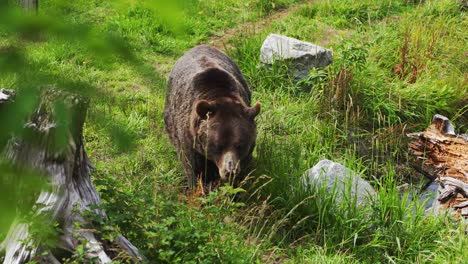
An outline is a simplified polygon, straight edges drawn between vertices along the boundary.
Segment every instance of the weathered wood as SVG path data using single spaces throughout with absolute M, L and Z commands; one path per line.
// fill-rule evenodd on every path
M 20 5 L 23 9 L 37 11 L 39 7 L 39 0 L 19 0 L 19 3 Z
M 446 117 L 439 115 L 435 115 L 431 124 L 424 132 L 418 133 L 408 134 L 408 136 L 414 139 L 409 145 L 409 151 L 413 157 L 413 163 L 415 167 L 429 177 L 438 181 L 439 187 L 438 201 L 441 209 L 451 208 L 454 212 L 454 214 L 468 219 L 468 135 L 456 135 L 454 127 Z
M 104 240 L 95 229 L 97 224 L 86 217 L 84 213 L 91 212 L 103 220 L 108 219 L 103 209 L 90 209 L 101 204 L 99 195 L 92 183 L 90 177 L 91 164 L 85 151 L 83 143 L 82 131 L 87 109 L 87 101 L 83 98 L 54 90 L 50 90 L 42 94 L 41 102 L 37 110 L 26 125 L 22 134 L 13 137 L 2 155 L 12 162 L 17 165 L 35 169 L 48 177 L 51 188 L 43 191 L 38 195 L 34 206 L 31 210 L 36 217 L 45 216 L 49 218 L 51 223 L 58 223 L 61 233 L 55 248 L 44 247 L 40 242 L 34 240 L 29 231 L 29 223 L 22 223 L 18 221 L 12 225 L 6 238 L 0 246 L 0 252 L 6 252 L 3 260 L 5 264 L 24 263 L 33 260 L 43 263 L 60 263 L 64 257 L 70 257 L 76 253 L 77 246 L 85 245 L 85 257 L 89 259 L 94 263 L 108 263 L 117 258 L 121 261 L 135 263 L 144 261 L 144 256 L 126 239 L 120 235 L 112 241 Z M 54 102 L 58 102 L 64 105 L 67 113 L 67 125 L 63 124 L 54 111 Z M 7 111 L 1 103 L 11 99 L 12 93 L 6 90 L 0 90 L 0 111 Z M 66 136 L 65 144 L 61 145 L 56 143 L 60 132 Z

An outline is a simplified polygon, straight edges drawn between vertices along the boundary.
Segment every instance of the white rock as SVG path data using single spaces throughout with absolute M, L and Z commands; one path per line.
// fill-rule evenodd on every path
M 265 40 L 262 45 L 260 59 L 263 64 L 271 65 L 277 61 L 286 61 L 291 62 L 293 69 L 294 76 L 298 79 L 303 79 L 307 77 L 312 68 L 322 68 L 332 63 L 333 57 L 332 51 L 308 42 L 301 41 L 296 39 L 281 35 L 275 34 L 270 34 Z
M 371 185 L 357 174 L 338 163 L 325 159 L 316 164 L 314 167 L 306 171 L 302 178 L 303 184 L 309 188 L 320 188 L 325 185 L 327 190 L 331 192 L 333 189 L 336 193 L 336 202 L 340 204 L 343 200 L 350 201 L 356 200 L 356 206 L 364 206 L 369 202 L 371 197 L 377 194 Z
M 0 89 L 0 101 L 2 101 L 6 100 L 10 97 L 9 93 L 8 95 L 4 89 Z

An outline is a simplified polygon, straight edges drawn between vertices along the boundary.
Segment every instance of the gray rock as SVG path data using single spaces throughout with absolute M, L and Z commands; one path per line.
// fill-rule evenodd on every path
M 277 61 L 286 61 L 291 62 L 293 69 L 293 73 L 296 79 L 303 79 L 307 77 L 312 68 L 322 68 L 332 63 L 333 57 L 332 51 L 308 42 L 301 41 L 293 38 L 276 34 L 270 34 L 265 40 L 262 45 L 260 59 L 263 64 L 270 65 L 274 64 Z
M 431 214 L 435 214 L 436 216 L 439 212 L 440 206 L 440 202 L 438 201 L 439 191 L 439 185 L 437 182 L 433 181 L 428 187 L 426 190 L 424 190 L 420 196 L 420 201 L 427 201 L 425 205 L 425 213 L 426 215 Z
M 325 159 L 316 164 L 314 167 L 306 171 L 302 178 L 303 184 L 309 188 L 320 188 L 326 184 L 327 191 L 335 190 L 336 194 L 336 203 L 342 203 L 343 199 L 347 200 L 356 199 L 356 206 L 364 206 L 369 202 L 371 197 L 377 194 L 371 185 L 357 174 L 338 163 Z
M 437 182 L 433 181 L 421 192 L 419 187 L 410 185 L 407 183 L 401 186 L 397 187 L 400 195 L 400 199 L 405 199 L 405 203 L 408 208 L 410 208 L 412 213 L 415 213 L 418 205 L 413 202 L 417 199 L 419 206 L 424 205 L 425 215 L 433 214 L 437 214 L 439 205 L 439 203 L 437 199 L 439 186 Z M 405 186 L 405 189 L 400 187 Z

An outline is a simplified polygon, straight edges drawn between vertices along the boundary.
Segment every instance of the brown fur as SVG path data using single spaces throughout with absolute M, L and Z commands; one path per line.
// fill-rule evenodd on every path
M 251 93 L 243 76 L 235 63 L 223 53 L 214 48 L 206 46 L 197 46 L 186 53 L 177 61 L 169 76 L 165 110 L 165 120 L 166 130 L 172 143 L 176 147 L 179 157 L 183 163 L 189 186 L 193 187 L 200 176 L 205 184 L 214 182 L 221 178 L 237 176 L 241 170 L 247 166 L 251 158 L 251 154 L 255 144 L 256 132 L 254 119 L 260 110 L 260 104 L 250 107 Z

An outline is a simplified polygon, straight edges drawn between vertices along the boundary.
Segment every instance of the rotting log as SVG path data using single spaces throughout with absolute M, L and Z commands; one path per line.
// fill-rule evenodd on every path
M 30 223 L 17 221 L 12 225 L 5 239 L 0 245 L 0 258 L 5 264 L 24 263 L 31 261 L 35 261 L 39 263 L 61 263 L 63 259 L 77 257 L 77 247 L 84 248 L 84 257 L 92 263 L 108 263 L 115 259 L 123 263 L 138 263 L 146 261 L 144 257 L 126 238 L 119 234 L 115 235 L 112 241 L 106 240 L 97 230 L 99 224 L 95 219 L 91 220 L 88 216 L 90 212 L 104 222 L 107 218 L 106 213 L 98 207 L 101 203 L 99 195 L 92 183 L 90 177 L 90 170 L 92 166 L 84 149 L 82 132 L 88 103 L 85 98 L 56 90 L 50 89 L 41 94 L 39 106 L 25 125 L 20 135 L 13 135 L 6 148 L 0 152 L 8 161 L 15 165 L 35 170 L 46 176 L 49 186 L 46 190 L 42 190 L 35 198 L 35 203 L 31 210 L 33 218 L 41 216 L 50 219 L 50 223 L 57 223 L 60 230 L 56 243 L 53 247 L 41 245 L 29 232 Z M 14 104 L 14 93 L 7 90 L 0 89 L 0 111 L 8 111 L 10 104 Z M 56 111 L 53 106 L 58 102 L 66 108 L 60 108 L 68 114 L 66 119 L 57 117 Z M 56 144 L 60 132 L 65 136 L 64 144 Z
M 457 135 L 449 119 L 441 115 L 434 115 L 432 123 L 424 132 L 408 134 L 409 137 L 414 139 L 409 145 L 409 151 L 413 158 L 413 164 L 416 169 L 432 180 L 436 180 L 439 184 L 439 191 L 437 199 L 438 207 L 443 210 L 449 209 L 453 210 L 453 215 L 468 220 L 468 135 Z

